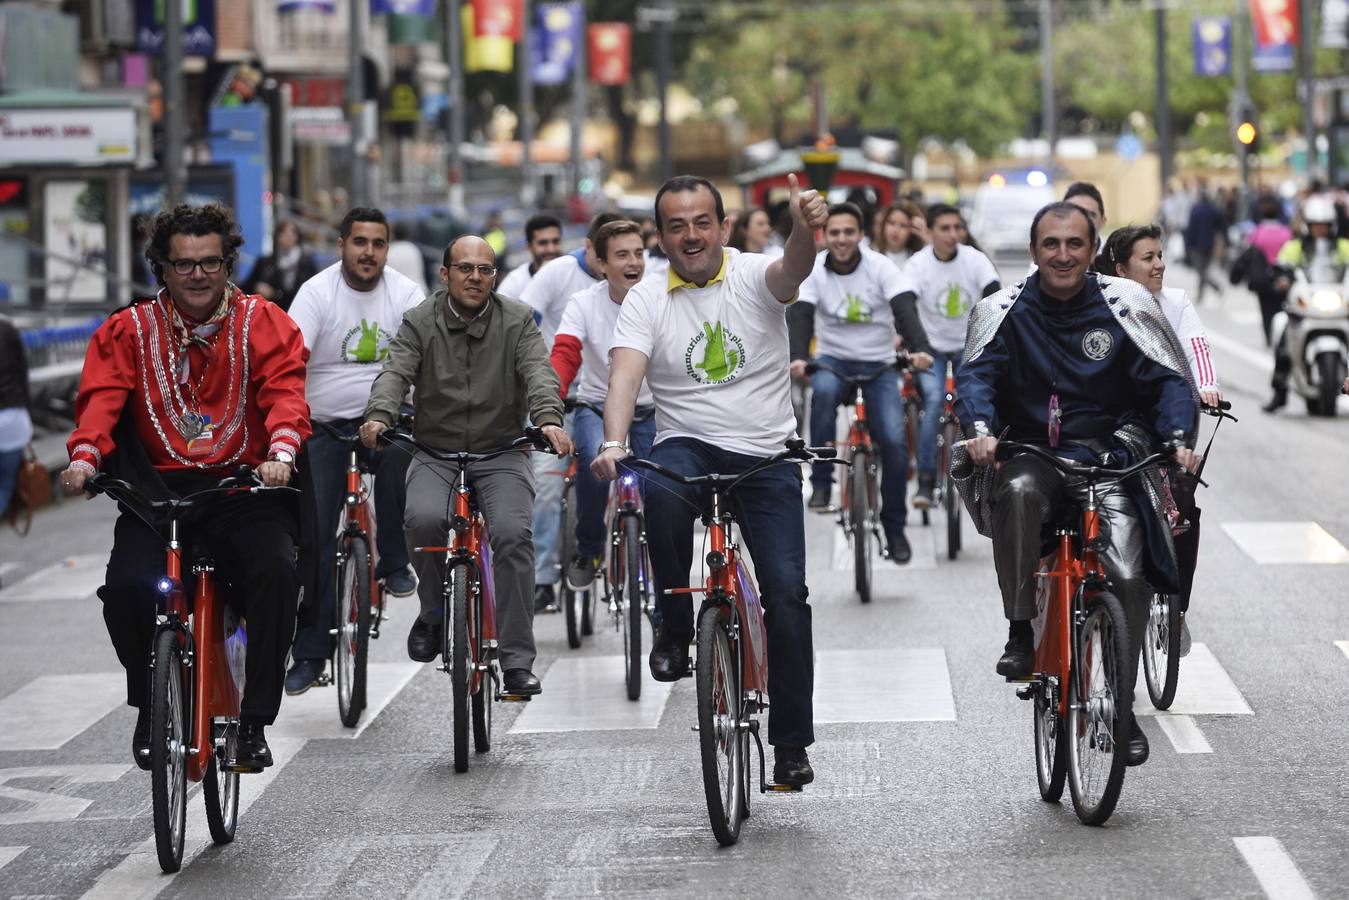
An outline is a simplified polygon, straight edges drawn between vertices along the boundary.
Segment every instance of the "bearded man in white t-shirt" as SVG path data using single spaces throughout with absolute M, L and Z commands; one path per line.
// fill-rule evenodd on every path
M 391 234 L 385 215 L 375 208 L 354 208 L 342 219 L 338 248 L 342 258 L 301 285 L 288 312 L 300 329 L 309 354 L 305 392 L 315 429 L 306 445 L 320 537 L 317 596 L 305 598 L 291 652 L 293 663 L 284 683 L 288 695 L 301 694 L 319 682 L 334 648 L 334 558 L 338 517 L 345 495 L 348 446 L 325 430 L 324 424 L 354 437 L 363 419 L 371 387 L 388 355 L 389 343 L 401 325 L 404 313 L 425 300 L 424 288 L 386 264 Z M 377 529 L 378 575 L 393 596 L 409 596 L 417 590 L 402 529 L 408 455 L 361 450 L 376 477 L 374 491 L 377 519 L 387 526 Z
M 666 278 L 645 278 L 627 293 L 615 328 L 602 450 L 591 467 L 598 477 L 612 481 L 626 455 L 637 395 L 645 378 L 655 403 L 657 434 L 650 459 L 683 475 L 743 472 L 781 451 L 796 430 L 790 391 L 786 310 L 814 265 L 814 231 L 825 223 L 828 206 L 816 191 L 801 192 L 790 175 L 792 233 L 782 257 L 775 259 L 725 248 L 729 230 L 720 193 L 707 179 L 681 175 L 664 183 L 654 199 L 657 225 L 670 265 Z M 775 748 L 774 778 L 779 784 L 802 785 L 814 780 L 806 749 L 813 741 L 813 653 L 805 571 L 804 515 L 799 468 L 784 466 L 765 469 L 741 482 L 736 494 L 741 532 L 752 557 L 767 615 L 770 696 L 769 741 Z M 667 591 L 688 586 L 700 492 L 652 475 L 646 493 L 646 522 L 660 621 L 650 658 L 651 675 L 660 682 L 687 677 L 695 617 L 689 595 L 667 595 Z

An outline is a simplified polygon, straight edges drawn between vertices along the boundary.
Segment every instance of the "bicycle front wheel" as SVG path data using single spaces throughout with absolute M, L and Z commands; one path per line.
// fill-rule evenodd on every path
M 225 770 L 221 764 L 222 760 L 219 752 L 213 752 L 203 782 L 203 794 L 209 831 L 215 844 L 225 844 L 233 841 L 237 827 L 239 794 L 239 773 Z M 222 723 L 216 723 L 212 725 L 218 736 L 228 727 Z
M 468 580 L 469 574 L 464 565 L 453 565 L 448 573 L 444 599 L 443 637 L 444 643 L 442 657 L 451 682 L 452 706 L 452 746 L 455 771 L 461 773 L 468 771 L 469 729 L 470 672 L 471 658 L 469 652 L 467 626 Z
M 644 611 L 643 547 L 641 542 L 640 521 L 636 515 L 628 515 L 623 520 L 623 545 L 622 550 L 624 586 L 622 600 L 626 607 L 619 613 L 623 616 L 625 635 L 625 678 L 628 698 L 632 701 L 640 700 L 642 688 L 642 638 Z
M 713 832 L 720 845 L 727 846 L 737 843 L 744 811 L 742 796 L 748 735 L 741 727 L 743 704 L 738 646 L 731 638 L 721 610 L 716 604 L 705 606 L 699 618 L 695 673 L 698 702 L 699 738 L 705 796 Z
M 1066 772 L 1066 737 L 1064 723 L 1058 713 L 1056 698 L 1050 695 L 1046 685 L 1041 685 L 1034 695 L 1034 732 L 1036 751 L 1037 780 L 1042 799 L 1056 804 L 1062 796 Z
M 180 870 L 184 846 L 187 782 L 186 778 L 187 754 L 190 743 L 187 731 L 190 711 L 189 686 L 177 632 L 170 628 L 165 628 L 157 634 L 153 646 L 151 696 L 151 769 L 152 807 L 156 849 L 159 863 L 163 872 L 172 873 Z
M 1110 817 L 1119 798 L 1124 777 L 1133 720 L 1131 708 L 1125 699 L 1125 678 L 1129 649 L 1127 625 L 1121 604 L 1113 595 L 1101 591 L 1086 601 L 1086 620 L 1082 623 L 1069 677 L 1068 716 L 1068 779 L 1075 812 L 1084 824 L 1101 825 Z
M 1178 682 L 1178 671 L 1180 655 L 1180 612 L 1178 598 L 1158 592 L 1152 596 L 1143 644 L 1143 659 L 1145 678 L 1150 699 L 1154 707 L 1160 710 L 1168 710 L 1174 700 Z
M 370 598 L 370 550 L 366 539 L 362 534 L 348 537 L 337 572 L 336 617 L 337 630 L 334 666 L 340 718 L 345 727 L 354 728 L 358 723 L 365 706 L 366 680 L 371 611 Z
M 848 493 L 849 513 L 848 523 L 854 558 L 855 588 L 862 603 L 870 603 L 872 597 L 873 555 L 871 543 L 873 538 L 871 523 L 872 517 L 871 494 L 868 483 L 870 477 L 871 455 L 869 451 L 860 448 L 854 451 L 849 469 L 847 489 Z

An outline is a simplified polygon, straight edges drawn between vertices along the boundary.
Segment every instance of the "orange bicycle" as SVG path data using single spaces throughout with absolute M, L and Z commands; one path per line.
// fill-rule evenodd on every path
M 150 760 L 153 823 L 158 861 L 164 872 L 177 872 L 181 866 L 184 846 L 188 781 L 201 782 L 209 831 L 215 844 L 232 842 L 238 821 L 239 775 L 243 770 L 229 767 L 238 727 L 243 674 L 242 651 L 240 645 L 246 644 L 245 628 L 217 593 L 214 564 L 202 545 L 195 545 L 189 562 L 194 588 L 188 592 L 183 579 L 183 548 L 180 519 L 212 497 L 294 488 L 264 488 L 250 469 L 243 467 L 211 487 L 179 498 L 154 501 L 128 482 L 103 474 L 94 475 L 85 485 L 90 494 L 106 493 L 156 532 L 163 533 L 156 519 L 168 523 L 165 574 L 156 582 L 158 612 L 150 659 Z

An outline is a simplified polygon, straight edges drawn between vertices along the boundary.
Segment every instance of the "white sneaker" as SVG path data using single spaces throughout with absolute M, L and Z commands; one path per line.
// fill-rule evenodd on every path
M 1192 644 L 1191 635 L 1183 612 L 1180 618 L 1180 628 L 1179 655 L 1182 659 L 1190 653 Z

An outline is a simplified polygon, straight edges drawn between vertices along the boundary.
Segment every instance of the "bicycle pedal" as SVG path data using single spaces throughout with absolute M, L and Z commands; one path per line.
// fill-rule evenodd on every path
M 317 687 L 325 687 L 333 685 L 333 678 L 325 670 L 316 680 L 313 685 Z
M 1034 684 L 1037 680 L 1036 676 L 1033 674 L 1021 678 L 1005 677 L 1005 681 L 1010 684 Z
M 261 767 L 242 766 L 227 763 L 221 767 L 227 772 L 242 774 L 258 774 L 265 770 Z
M 768 783 L 766 786 L 766 792 L 775 793 L 799 793 L 803 792 L 803 786 L 777 783 Z
M 498 693 L 496 699 L 501 702 L 522 703 L 526 703 L 531 701 L 533 695 L 525 695 Z
M 1034 685 L 1028 684 L 1027 685 L 1016 690 L 1016 695 L 1018 699 L 1025 700 L 1030 700 L 1034 698 L 1036 692 Z

